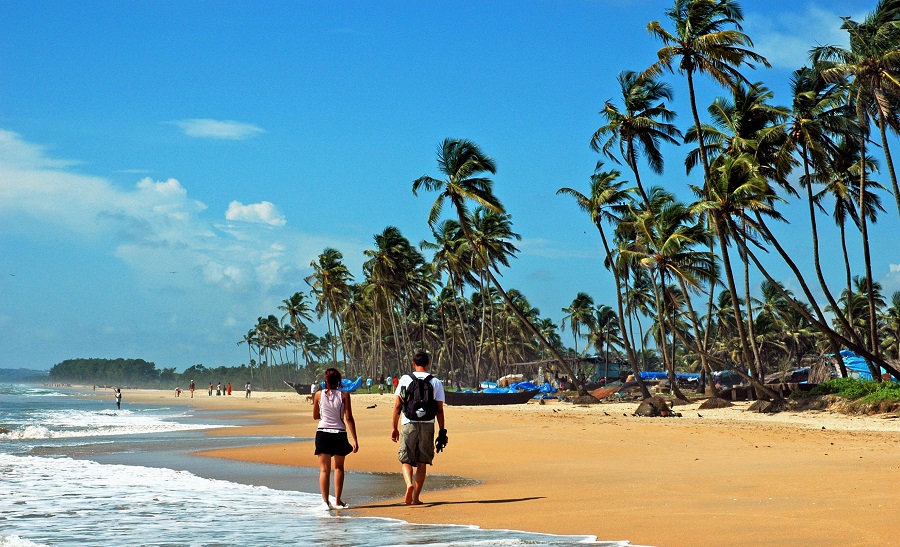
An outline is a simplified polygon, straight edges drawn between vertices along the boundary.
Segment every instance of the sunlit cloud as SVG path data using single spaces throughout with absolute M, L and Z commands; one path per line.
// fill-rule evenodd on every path
M 282 226 L 286 224 L 285 216 L 281 213 L 275 205 L 267 201 L 246 205 L 237 201 L 232 201 L 229 206 L 226 212 L 226 219 L 237 221 L 266 224 L 274 226 Z
M 798 5 L 794 11 L 786 11 L 778 14 L 766 13 L 747 13 L 743 30 L 754 40 L 754 50 L 765 57 L 776 68 L 795 70 L 808 65 L 810 52 L 816 46 L 829 45 L 848 46 L 848 33 L 840 28 L 843 22 L 840 16 L 850 16 L 855 19 L 854 14 L 832 12 L 811 3 Z
M 191 198 L 187 188 L 177 179 L 156 180 L 146 176 L 129 187 L 118 186 L 103 178 L 67 171 L 60 167 L 71 164 L 48 157 L 44 148 L 27 142 L 16 134 L 0 131 L 0 174 L 0 228 L 5 214 L 30 217 L 43 230 L 64 237 L 111 245 L 109 252 L 133 270 L 145 288 L 173 294 L 174 288 L 195 295 L 207 293 L 220 299 L 223 290 L 260 299 L 284 298 L 284 290 L 300 290 L 311 261 L 326 247 L 340 248 L 346 255 L 348 268 L 360 268 L 363 254 L 360 244 L 300 232 L 287 228 L 284 216 L 273 203 L 267 201 L 246 205 L 234 200 L 224 214 L 225 221 L 215 221 L 216 214 L 209 214 L 206 204 Z
M 185 135 L 192 137 L 225 140 L 244 140 L 266 132 L 261 128 L 253 124 L 229 120 L 219 120 L 203 118 L 177 120 L 171 123 L 181 128 Z

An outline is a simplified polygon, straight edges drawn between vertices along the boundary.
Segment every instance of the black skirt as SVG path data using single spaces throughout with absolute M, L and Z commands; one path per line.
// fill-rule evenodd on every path
M 349 443 L 346 431 L 332 433 L 319 430 L 316 432 L 315 443 L 315 455 L 325 454 L 335 456 L 345 456 L 352 452 L 353 448 Z

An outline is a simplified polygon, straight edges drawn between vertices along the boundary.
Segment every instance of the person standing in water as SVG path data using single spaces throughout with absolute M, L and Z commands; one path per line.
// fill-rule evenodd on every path
M 349 454 L 358 452 L 358 442 L 349 394 L 340 390 L 342 380 L 340 372 L 334 368 L 329 368 L 324 372 L 325 389 L 315 392 L 313 399 L 313 418 L 319 420 L 315 440 L 315 454 L 318 458 L 320 469 L 320 489 L 324 504 L 329 510 L 349 507 L 342 499 L 344 479 L 344 459 Z M 330 504 L 329 496 L 332 461 L 334 470 L 335 505 Z M 352 445 L 348 439 L 348 430 L 352 438 Z
M 115 388 L 115 399 L 117 407 L 117 410 L 121 410 L 121 400 L 122 396 L 121 389 L 119 388 Z

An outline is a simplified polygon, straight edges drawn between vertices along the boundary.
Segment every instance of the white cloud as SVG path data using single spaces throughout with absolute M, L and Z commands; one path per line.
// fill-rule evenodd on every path
M 198 138 L 206 138 L 224 140 L 242 140 L 253 137 L 265 132 L 262 128 L 252 124 L 229 120 L 201 119 L 183 119 L 171 122 L 182 129 L 187 136 Z
M 847 32 L 840 28 L 843 22 L 841 17 L 851 14 L 830 12 L 812 3 L 806 3 L 805 7 L 797 6 L 795 11 L 786 11 L 795 6 L 784 5 L 785 11 L 778 14 L 766 13 L 746 13 L 744 30 L 754 40 L 754 50 L 767 58 L 773 67 L 791 70 L 795 70 L 809 65 L 809 53 L 812 48 L 823 45 L 835 45 L 846 47 L 848 43 Z M 852 16 L 856 21 L 861 18 Z
M 275 205 L 267 201 L 246 205 L 237 201 L 232 201 L 229 205 L 226 215 L 227 220 L 255 223 L 266 224 L 274 226 L 282 226 L 286 224 L 285 218 Z
M 235 201 L 229 207 L 225 221 L 216 224 L 207 217 L 205 204 L 190 197 L 187 188 L 177 179 L 158 180 L 143 178 L 129 188 L 120 187 L 103 178 L 69 172 L 59 167 L 72 164 L 48 157 L 43 147 L 29 143 L 14 133 L 0 130 L 0 235 L 9 224 L 4 218 L 32 218 L 35 227 L 54 238 L 69 238 L 94 245 L 112 245 L 108 252 L 123 262 L 138 275 L 142 288 L 179 292 L 199 298 L 206 293 L 215 298 L 222 298 L 225 291 L 247 296 L 239 301 L 273 298 L 279 302 L 286 288 L 298 290 L 311 262 L 326 246 L 340 248 L 346 253 L 348 268 L 360 267 L 362 248 L 358 242 L 337 241 L 282 228 L 286 223 L 284 216 L 274 204 L 267 202 L 245 205 Z

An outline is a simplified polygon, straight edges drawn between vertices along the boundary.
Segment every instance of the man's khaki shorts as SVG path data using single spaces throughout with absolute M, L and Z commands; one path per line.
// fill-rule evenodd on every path
M 434 442 L 434 421 L 429 422 L 411 422 L 401 426 L 398 457 L 401 463 L 408 464 L 414 467 L 421 464 L 432 464 L 435 449 Z

